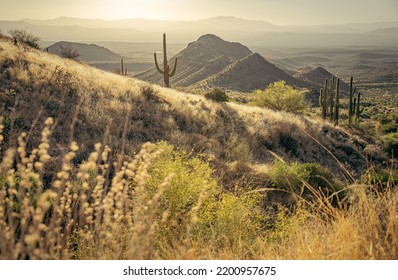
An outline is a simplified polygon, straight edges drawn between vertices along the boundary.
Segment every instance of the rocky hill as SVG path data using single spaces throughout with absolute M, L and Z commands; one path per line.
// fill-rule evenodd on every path
M 319 89 L 323 87 L 325 83 L 325 79 L 329 79 L 335 75 L 326 70 L 325 68 L 321 67 L 317 67 L 317 68 L 309 70 L 300 71 L 296 74 L 294 75 L 296 78 L 309 83 L 313 84 L 315 89 L 319 91 Z M 340 84 L 340 89 L 344 91 L 348 91 L 349 89 L 349 85 L 343 81 L 341 79 Z
M 200 37 L 197 41 L 191 43 L 183 50 L 169 60 L 172 61 L 176 56 L 178 60 L 177 72 L 170 82 L 175 86 L 214 87 L 218 87 L 245 92 L 263 88 L 275 81 L 284 80 L 289 84 L 298 87 L 314 87 L 317 85 L 309 81 L 304 81 L 293 77 L 281 69 L 269 62 L 257 53 L 252 53 L 247 47 L 237 43 L 227 42 L 212 34 L 208 34 Z M 154 67 L 151 69 L 135 76 L 138 78 L 153 83 L 162 84 L 162 77 Z
M 302 87 L 312 87 L 313 85 L 309 82 L 302 81 L 291 76 L 273 64 L 269 62 L 263 57 L 257 53 L 253 53 L 248 56 L 237 61 L 228 66 L 218 73 L 200 83 L 203 86 L 224 88 L 236 91 L 246 92 L 250 92 L 257 89 L 263 89 L 271 83 L 282 80 L 286 81 L 290 85 Z
M 239 43 L 233 43 L 225 41 L 214 35 L 209 34 L 201 36 L 197 41 L 191 43 L 183 50 L 175 56 L 178 58 L 178 68 L 175 76 L 171 78 L 171 83 L 176 86 L 188 86 L 203 80 L 221 71 L 227 66 L 233 62 L 242 58 L 252 53 L 247 47 L 242 45 Z M 136 75 L 137 78 L 154 83 L 161 84 L 163 80 L 162 77 L 155 68 L 153 68 L 145 72 Z M 174 57 L 173 57 L 169 60 L 173 61 Z
M 117 61 L 121 59 L 121 56 L 115 53 L 104 47 L 99 46 L 95 44 L 86 44 L 82 43 L 70 42 L 61 41 L 56 43 L 52 45 L 47 48 L 50 53 L 61 54 L 62 48 L 68 47 L 73 49 L 77 51 L 80 55 L 78 58 L 79 60 L 87 62 L 92 62 Z

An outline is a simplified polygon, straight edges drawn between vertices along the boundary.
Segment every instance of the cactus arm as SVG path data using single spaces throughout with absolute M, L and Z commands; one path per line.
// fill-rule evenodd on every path
M 171 77 L 173 77 L 175 74 L 177 66 L 177 58 L 175 58 L 174 66 L 173 69 L 169 75 Z
M 164 71 L 161 70 L 159 66 L 157 60 L 157 56 L 155 51 L 154 53 L 154 58 L 156 67 L 158 71 L 162 74 L 164 74 Z

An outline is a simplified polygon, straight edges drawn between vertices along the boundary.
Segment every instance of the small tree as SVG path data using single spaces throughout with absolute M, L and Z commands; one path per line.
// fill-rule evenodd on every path
M 303 90 L 299 90 L 295 89 L 288 85 L 287 86 L 285 81 L 279 81 L 271 84 L 264 90 L 266 91 L 257 90 L 254 97 L 253 104 L 257 106 L 271 108 L 269 109 L 278 110 L 295 113 L 302 112 L 309 107 L 309 105 L 305 98 Z
M 77 61 L 79 56 L 80 56 L 80 53 L 75 49 L 72 46 L 68 45 L 64 45 L 66 46 L 61 46 L 59 52 L 62 57 L 72 59 Z
M 13 29 L 9 31 L 9 32 L 15 44 L 20 43 L 26 44 L 27 45 L 33 48 L 38 49 L 41 47 L 38 44 L 38 40 L 39 42 L 40 38 L 32 34 L 28 33 L 24 30 L 17 29 Z

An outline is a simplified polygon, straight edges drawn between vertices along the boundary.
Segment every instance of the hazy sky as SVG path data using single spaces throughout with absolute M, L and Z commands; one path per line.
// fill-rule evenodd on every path
M 137 18 L 188 20 L 203 19 L 218 16 L 232 16 L 249 19 L 264 20 L 278 25 L 297 24 L 326 24 L 387 21 L 398 21 L 398 0 L 1 0 L 0 9 L 0 20 L 11 20 L 27 18 L 38 19 L 53 19 L 61 16 L 87 18 L 117 19 L 124 18 Z

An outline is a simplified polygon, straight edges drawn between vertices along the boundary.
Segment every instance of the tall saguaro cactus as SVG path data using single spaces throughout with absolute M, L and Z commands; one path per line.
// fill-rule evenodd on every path
M 339 120 L 340 100 L 340 79 L 338 78 L 336 84 L 336 77 L 332 77 L 329 82 L 329 79 L 325 79 L 325 83 L 324 88 L 320 90 L 320 104 L 322 111 L 322 117 L 325 121 L 328 115 L 330 122 L 334 122 L 335 125 L 338 125 Z M 327 86 L 330 85 L 330 88 Z
M 163 56 L 164 54 L 163 63 L 163 70 L 160 69 L 159 64 L 158 66 L 156 51 L 154 54 L 154 58 L 156 67 L 158 71 L 162 74 L 163 74 L 164 79 L 164 83 L 166 87 L 170 87 L 170 82 L 169 84 L 170 77 L 174 76 L 177 66 L 177 58 L 175 58 L 174 66 L 173 69 L 170 69 L 167 58 L 166 45 L 166 34 L 163 34 Z
M 354 119 L 357 121 L 364 110 L 364 108 L 361 109 L 360 106 L 361 93 L 359 91 L 356 98 L 355 95 L 357 88 L 353 86 L 353 77 L 351 77 L 350 82 L 350 91 L 349 110 L 349 124 L 353 124 L 352 123 Z

